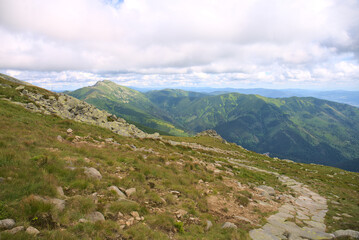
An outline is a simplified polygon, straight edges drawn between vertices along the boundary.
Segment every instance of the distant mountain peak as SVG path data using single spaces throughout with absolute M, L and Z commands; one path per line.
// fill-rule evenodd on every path
M 109 80 L 103 80 L 96 82 L 97 83 L 93 86 L 95 87 L 95 86 L 110 85 L 114 84 L 115 85 L 119 85 L 117 84 L 116 83 Z

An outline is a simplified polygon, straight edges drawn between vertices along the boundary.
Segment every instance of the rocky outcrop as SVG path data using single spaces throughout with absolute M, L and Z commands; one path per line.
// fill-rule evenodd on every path
M 145 133 L 133 125 L 128 123 L 123 119 L 109 113 L 101 110 L 92 105 L 62 93 L 58 94 L 54 93 L 51 95 L 44 95 L 33 92 L 21 84 L 16 89 L 23 95 L 27 96 L 31 102 L 22 105 L 26 108 L 34 112 L 38 112 L 49 115 L 53 114 L 65 119 L 69 119 L 77 121 L 91 124 L 106 128 L 120 135 L 124 136 L 142 138 L 150 138 L 157 139 L 161 137 L 158 133 L 150 134 Z
M 226 140 L 223 139 L 215 130 L 211 129 L 207 130 L 201 132 L 195 135 L 198 137 L 201 136 L 207 136 L 219 139 L 220 140 L 224 143 L 227 143 Z

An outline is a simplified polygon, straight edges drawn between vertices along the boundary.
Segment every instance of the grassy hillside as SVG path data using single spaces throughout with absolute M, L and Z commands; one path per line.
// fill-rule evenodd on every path
M 0 239 L 249 239 L 248 232 L 264 224 L 266 217 L 274 213 L 285 201 L 275 197 L 267 198 L 255 188 L 264 184 L 274 188 L 277 196 L 296 196 L 297 194 L 271 174 L 232 164 L 233 159 L 247 166 L 280 173 L 301 182 L 328 199 L 329 210 L 325 222 L 329 231 L 350 228 L 359 231 L 359 174 L 324 166 L 295 163 L 267 157 L 244 149 L 234 144 L 224 143 L 218 139 L 207 137 L 164 137 L 158 140 L 121 137 L 106 129 L 60 118 L 56 116 L 30 112 L 12 101 L 25 102 L 29 101 L 14 88 L 18 85 L 0 79 L 0 83 L 8 85 L 0 88 L 0 219 L 11 218 L 15 220 L 17 226 L 35 226 L 41 233 L 35 237 L 23 231 L 13 234 L 0 229 Z M 124 198 L 120 198 L 115 191 L 109 189 L 110 186 L 116 186 L 124 191 L 135 187 L 136 191 Z M 94 167 L 101 173 L 102 179 L 90 177 L 85 174 L 86 168 Z M 104 220 L 93 222 L 85 220 L 96 210 L 104 215 Z M 64 201 L 64 209 L 59 209 L 57 205 L 40 199 L 60 199 Z M 221 227 L 226 220 L 235 223 L 238 229 L 226 229 Z M 47 96 L 53 94 L 45 90 L 29 87 Z M 129 220 L 135 212 L 140 216 L 139 220 Z M 206 231 L 208 219 L 214 224 Z M 235 218 L 233 213 L 246 218 L 246 220 Z M 297 219 L 297 225 L 306 225 L 301 220 Z M 66 133 L 69 128 L 73 129 L 73 133 Z
M 358 163 L 359 155 L 359 109 L 351 106 L 313 98 L 299 98 L 295 97 L 278 99 L 267 98 L 256 95 L 247 95 L 236 93 L 225 94 L 216 96 L 205 96 L 195 95 L 191 97 L 183 93 L 178 95 L 172 93 L 178 90 L 149 92 L 150 99 L 160 107 L 167 110 L 175 120 L 192 131 L 199 132 L 206 129 L 214 129 L 227 140 L 234 142 L 257 152 L 269 152 L 273 156 L 292 159 L 297 161 L 319 163 L 359 171 Z
M 121 117 L 136 124 L 161 131 L 163 133 L 167 133 L 171 135 L 186 136 L 187 134 L 173 124 L 173 120 L 162 110 L 149 101 L 148 98 L 138 91 L 122 86 L 116 84 L 110 81 L 101 81 L 91 87 L 85 87 L 69 93 L 67 94 L 69 95 L 85 101 L 99 108 Z

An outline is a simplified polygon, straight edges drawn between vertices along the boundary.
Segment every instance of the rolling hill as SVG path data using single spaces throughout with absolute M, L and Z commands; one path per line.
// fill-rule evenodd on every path
M 156 131 L 171 135 L 184 136 L 188 135 L 183 130 L 173 124 L 173 120 L 169 117 L 167 113 L 162 110 L 155 105 L 142 93 L 126 87 L 118 85 L 110 81 L 98 81 L 94 86 L 82 88 L 68 93 L 69 95 L 85 101 L 99 108 L 121 117 L 132 123 L 134 123 L 140 128 L 151 132 Z

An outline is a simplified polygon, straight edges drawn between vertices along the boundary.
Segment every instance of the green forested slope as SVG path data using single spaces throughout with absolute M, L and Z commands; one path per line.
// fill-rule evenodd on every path
M 357 163 L 359 156 L 359 109 L 348 105 L 312 98 L 299 98 L 295 97 L 278 99 L 267 98 L 256 95 L 247 95 L 236 93 L 231 93 L 217 96 L 206 96 L 184 99 L 183 95 L 179 97 L 169 94 L 167 101 L 156 101 L 153 93 L 149 95 L 151 100 L 167 110 L 175 120 L 192 131 L 197 132 L 207 129 L 213 128 L 222 136 L 229 141 L 235 142 L 249 149 L 259 152 L 269 152 L 273 156 L 292 159 L 297 161 L 318 163 L 342 167 L 358 171 Z M 170 93 L 167 89 L 159 94 L 163 100 L 165 92 Z M 176 103 L 166 107 L 167 102 Z
M 169 89 L 148 92 L 144 94 L 129 88 L 123 87 L 109 81 L 102 81 L 92 87 L 82 88 L 69 94 L 124 118 L 139 126 L 152 128 L 174 135 L 185 135 L 185 131 L 189 133 L 194 133 L 209 129 L 214 129 L 226 140 L 237 143 L 248 149 L 261 153 L 269 152 L 271 156 L 286 158 L 308 163 L 317 163 L 339 167 L 359 172 L 359 109 L 348 105 L 312 98 L 268 98 L 257 95 L 251 95 L 232 93 L 213 96 L 200 93 Z

